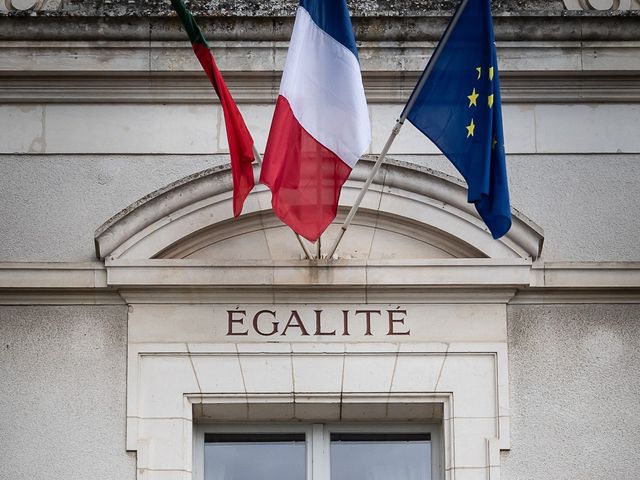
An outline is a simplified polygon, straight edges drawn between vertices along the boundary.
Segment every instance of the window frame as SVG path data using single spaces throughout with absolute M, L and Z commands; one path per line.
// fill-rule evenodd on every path
M 205 434 L 216 433 L 304 433 L 306 438 L 306 467 L 307 475 L 306 480 L 330 480 L 330 459 L 331 433 L 428 433 L 431 437 L 431 480 L 444 480 L 444 446 L 442 434 L 442 425 L 438 423 L 399 423 L 375 422 L 357 423 L 349 422 L 341 423 L 329 422 L 325 423 L 295 422 L 261 423 L 222 423 L 218 424 L 206 423 L 194 424 L 193 435 L 193 480 L 204 480 L 204 456 Z

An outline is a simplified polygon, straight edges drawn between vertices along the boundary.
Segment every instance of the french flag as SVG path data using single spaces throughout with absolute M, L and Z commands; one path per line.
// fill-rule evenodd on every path
M 316 241 L 336 216 L 340 190 L 361 155 L 366 152 L 371 140 L 371 128 L 353 31 L 346 0 L 301 0 L 297 13 L 261 172 L 261 181 L 271 189 L 273 210 L 279 218 L 297 233 L 312 242 Z

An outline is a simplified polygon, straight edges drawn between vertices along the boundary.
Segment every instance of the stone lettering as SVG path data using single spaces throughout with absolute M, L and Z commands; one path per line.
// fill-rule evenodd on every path
M 316 328 L 315 335 L 318 336 L 336 336 L 336 332 L 335 328 L 332 332 L 323 332 L 322 329 L 322 310 L 314 310 L 316 318 Z
M 227 310 L 228 318 L 228 327 L 227 336 L 244 336 L 248 335 L 248 330 L 243 332 L 233 332 L 233 325 L 237 323 L 243 326 L 244 318 L 245 314 L 246 316 L 246 311 L 242 310 Z M 234 314 L 241 314 L 243 318 L 234 318 Z
M 364 313 L 365 315 L 365 326 L 366 324 L 365 336 L 372 336 L 371 327 L 371 315 L 375 313 L 379 315 L 381 315 L 381 311 L 379 310 L 356 310 L 355 314 L 358 315 L 356 314 Z
M 349 329 L 349 310 L 342 310 L 343 316 L 343 336 L 350 336 Z
M 297 311 L 296 310 L 292 310 L 288 321 L 282 333 L 282 336 L 286 336 L 287 330 L 290 328 L 299 328 L 302 336 L 310 336 L 306 329 Z
M 411 329 L 407 319 L 408 311 L 399 307 L 392 309 L 337 310 L 330 307 L 312 310 L 308 308 L 280 310 L 273 305 L 272 309 L 266 308 L 258 310 L 257 308 L 226 310 L 227 318 L 227 327 L 226 336 L 235 336 L 284 337 L 290 336 L 315 337 L 373 337 L 407 336 L 411 335 Z M 299 333 L 295 332 L 297 328 Z
M 266 333 L 260 330 L 259 325 L 259 320 L 262 315 L 269 314 L 275 319 L 276 317 L 276 312 L 269 310 L 261 310 L 254 315 L 253 320 L 253 328 L 259 335 L 264 336 L 270 336 L 275 335 L 278 331 L 278 322 L 273 320 L 272 325 L 272 329 L 270 332 Z
M 395 331 L 395 324 L 399 324 L 404 326 L 404 322 L 406 318 L 407 310 L 387 310 L 388 314 L 389 328 L 387 336 L 398 335 L 410 335 L 410 329 L 402 332 Z

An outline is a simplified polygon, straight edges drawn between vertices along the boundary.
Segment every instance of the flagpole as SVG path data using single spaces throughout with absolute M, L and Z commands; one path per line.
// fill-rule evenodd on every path
M 403 124 L 403 120 L 399 117 L 382 151 L 372 169 L 354 204 L 348 214 L 336 239 L 329 250 L 327 258 L 332 258 L 339 244 L 350 225 L 358 209 L 374 178 L 377 174 L 385 158 L 388 151 L 399 132 Z
M 295 232 L 294 233 L 307 259 L 310 260 L 313 258 L 308 248 L 304 243 L 299 234 Z M 262 157 L 258 151 L 254 143 L 252 146 L 253 150 L 254 157 L 258 164 L 258 165 L 262 165 Z
M 350 225 L 365 195 L 370 187 L 382 164 L 390 148 L 398 134 L 416 101 L 418 96 L 432 72 L 442 51 L 455 27 L 459 21 L 464 9 L 470 0 L 462 0 L 451 21 L 419 80 L 401 114 L 392 130 L 390 135 L 357 198 L 346 218 L 336 239 L 330 249 L 327 258 L 333 257 L 343 237 Z

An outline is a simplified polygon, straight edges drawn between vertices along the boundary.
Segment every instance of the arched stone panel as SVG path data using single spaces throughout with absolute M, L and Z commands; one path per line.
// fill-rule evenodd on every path
M 270 192 L 262 185 L 257 186 L 247 200 L 243 215 L 237 219 L 232 218 L 230 171 L 225 168 L 214 168 L 188 177 L 151 194 L 121 212 L 99 228 L 95 235 L 98 258 L 125 259 L 144 259 L 161 258 L 211 260 L 284 260 L 299 259 L 301 251 L 292 233 L 271 213 Z M 392 161 L 384 165 L 364 199 L 361 209 L 337 253 L 337 258 L 354 259 L 497 258 L 534 259 L 540 254 L 543 240 L 542 230 L 517 211 L 513 211 L 513 227 L 507 235 L 498 241 L 493 239 L 472 205 L 467 203 L 467 190 L 462 182 L 444 174 L 403 162 Z M 347 211 L 354 201 L 372 166 L 372 162 L 366 159 L 360 162 L 342 191 L 339 216 L 323 237 L 325 243 L 333 240 Z

